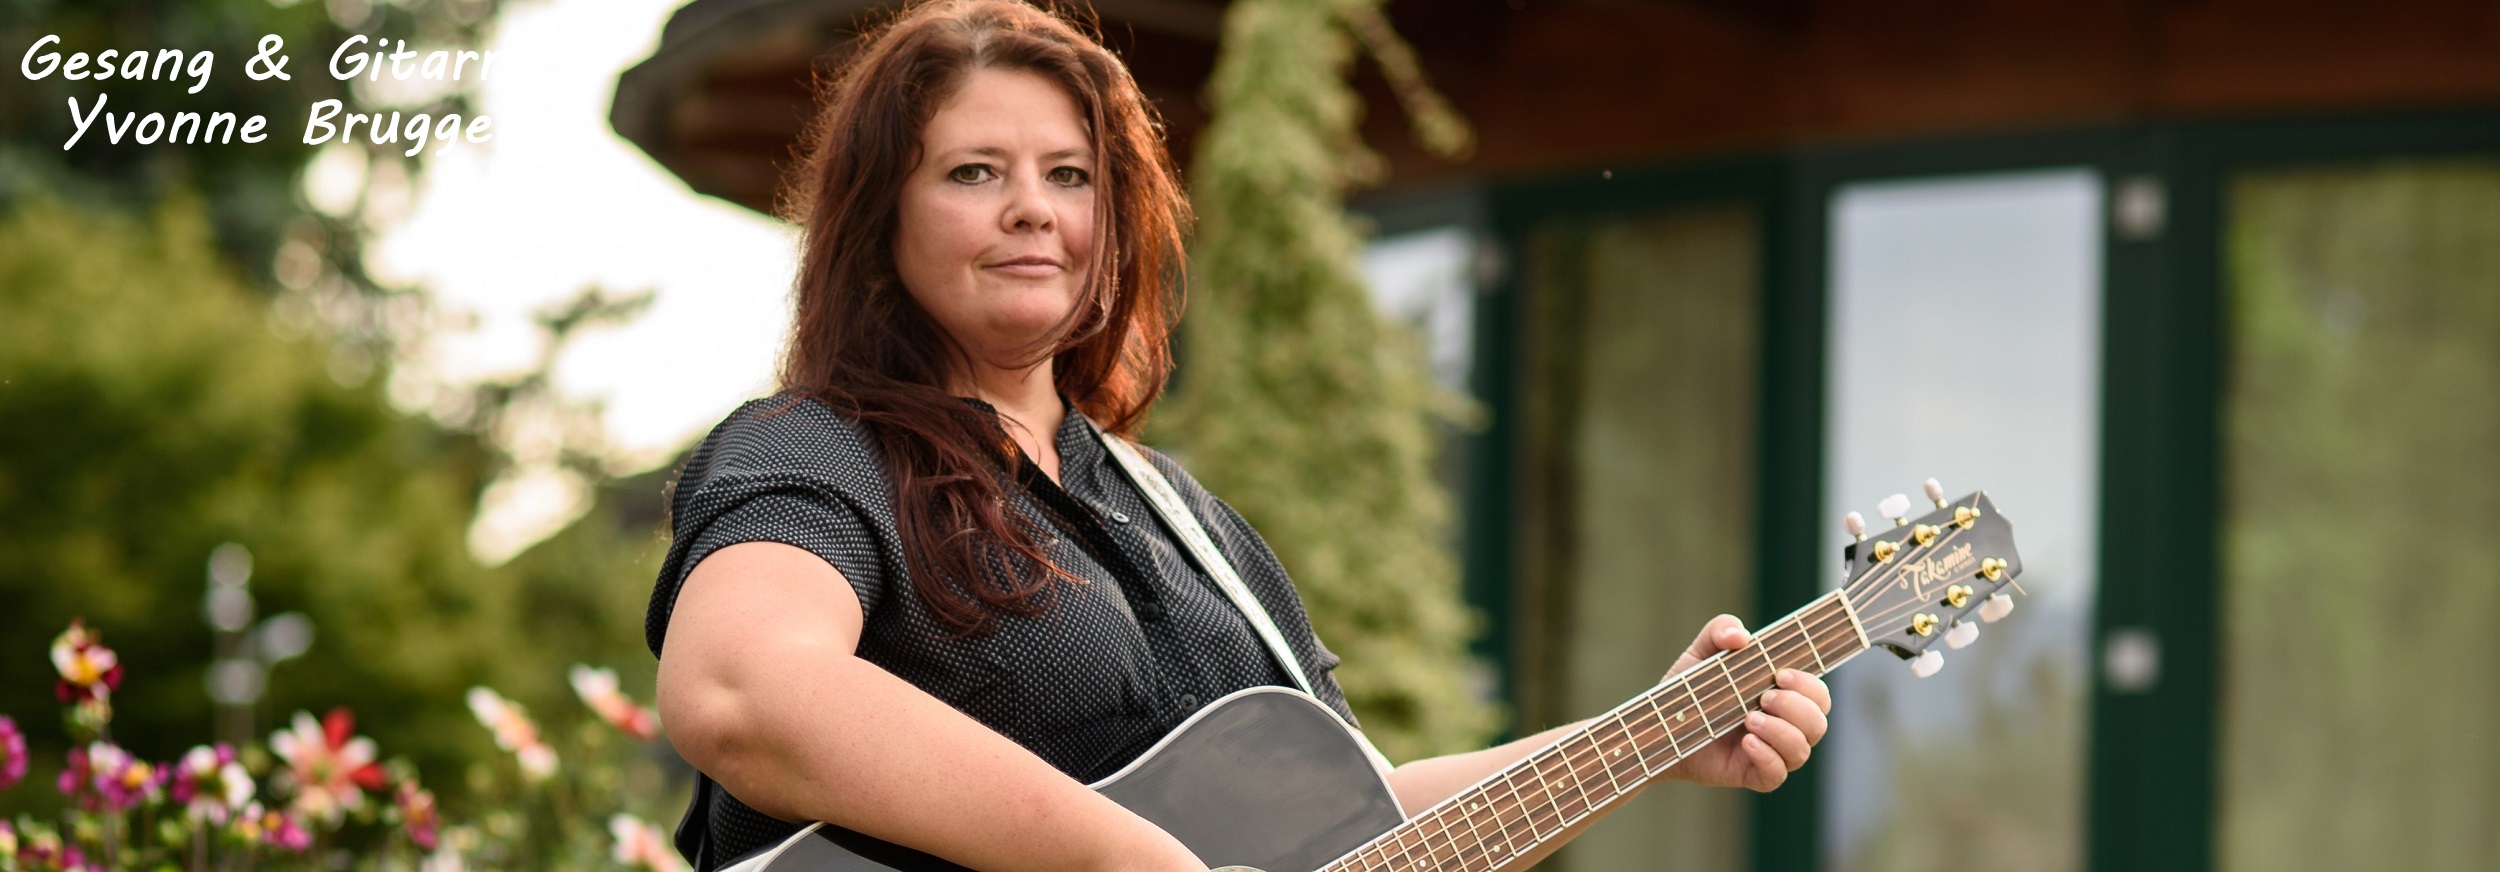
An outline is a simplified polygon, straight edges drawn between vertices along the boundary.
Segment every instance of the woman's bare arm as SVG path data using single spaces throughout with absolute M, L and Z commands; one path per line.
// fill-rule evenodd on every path
M 709 554 L 689 575 L 674 606 L 658 677 L 658 704 L 671 741 L 686 758 L 757 810 L 784 820 L 822 820 L 982 870 L 1204 870 L 1208 867 L 1169 834 L 1056 770 L 1035 755 L 899 678 L 855 656 L 863 619 L 858 599 L 839 571 L 808 551 L 778 543 L 750 541 Z
M 1795 670 L 1783 670 L 1777 677 L 1777 689 L 1765 692 L 1761 712 L 1748 716 L 1745 728 L 1720 738 L 1661 775 L 1665 778 L 1716 786 L 1742 786 L 1766 793 L 1783 783 L 1788 772 L 1802 766 L 1827 729 L 1828 689 L 1818 678 Z M 1420 813 L 1582 727 L 1582 720 L 1486 749 L 1413 761 L 1393 769 L 1388 779 L 1403 808 L 1411 815 Z M 1734 616 L 1722 615 L 1709 622 L 1668 673 L 1670 677 L 1718 651 L 1740 649 L 1753 639 Z M 1616 799 L 1503 868 L 1525 870 L 1656 782 L 1649 782 Z

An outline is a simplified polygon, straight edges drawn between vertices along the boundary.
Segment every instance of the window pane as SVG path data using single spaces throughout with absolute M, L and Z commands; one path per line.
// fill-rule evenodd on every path
M 2226 401 L 2220 816 L 2217 826 L 2222 868 L 2235 870 L 2490 869 L 2500 847 L 2500 743 L 2493 740 L 2500 713 L 2500 633 L 2500 565 L 2491 558 L 2492 527 L 2500 521 L 2500 162 L 2480 161 L 2256 173 L 2241 177 L 2229 193 L 2230 352 Z
M 2072 870 L 2080 861 L 2089 608 L 2094 588 L 2101 361 L 2101 182 L 2092 171 L 2065 170 L 1846 186 L 1833 200 L 1826 512 L 1836 562 L 1842 512 L 1858 510 L 1880 529 L 1873 506 L 1888 493 L 1918 495 L 1921 479 L 1935 475 L 1954 494 L 1985 488 L 2015 525 L 2026 567 L 2020 608 L 1967 649 L 1947 652 L 1943 673 L 1921 681 L 1888 652 L 1872 652 L 1838 673 L 1833 729 L 1814 765 L 1825 766 L 1825 866 L 1841 870 L 1924 870 L 1948 868 Z
M 1534 316 L 1526 397 L 1529 484 L 1522 513 L 1529 525 L 1521 634 L 1521 732 L 1596 715 L 1656 684 L 1702 624 L 1718 612 L 1750 612 L 1753 596 L 1759 291 L 1756 219 L 1749 209 L 1722 206 L 1552 226 L 1535 238 L 1531 269 Z M 1594 872 L 1633 869 L 1734 870 L 1746 864 L 1746 793 L 1671 783 L 1657 785 L 1539 867 Z

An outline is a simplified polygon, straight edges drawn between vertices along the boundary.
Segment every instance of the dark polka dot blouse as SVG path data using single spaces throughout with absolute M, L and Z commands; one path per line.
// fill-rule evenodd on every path
M 1052 561 L 1085 581 L 1058 589 L 1050 609 L 1030 617 L 1002 615 L 991 633 L 958 639 L 921 600 L 908 578 L 888 484 L 872 440 L 861 426 L 812 399 L 787 395 L 748 402 L 717 425 L 689 458 L 671 495 L 672 543 L 658 576 L 646 622 L 647 643 L 661 655 L 673 605 L 687 573 L 711 552 L 731 544 L 771 540 L 809 550 L 843 573 L 859 596 L 866 622 L 857 654 L 956 708 L 1081 781 L 1096 781 L 1131 761 L 1203 704 L 1244 687 L 1293 684 L 1213 579 L 1196 565 L 1072 407 L 1054 439 L 1062 462 L 1058 484 L 1024 460 L 1019 509 L 1063 523 L 1049 547 Z M 1292 644 L 1323 700 L 1350 723 L 1354 720 L 1331 673 L 1339 659 L 1316 640 L 1295 590 L 1270 548 L 1242 518 L 1159 451 L 1144 454 L 1172 483 Z M 697 862 L 707 869 L 784 839 L 799 827 L 755 812 L 706 777 L 678 837 L 682 849 L 704 844 Z

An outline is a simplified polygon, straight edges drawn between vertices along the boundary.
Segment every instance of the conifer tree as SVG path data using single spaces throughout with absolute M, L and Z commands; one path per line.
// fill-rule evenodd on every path
M 1376 0 L 1237 0 L 1227 12 L 1222 47 L 1206 98 L 1213 118 L 1200 137 L 1190 180 L 1199 222 L 1191 257 L 1183 371 L 1161 433 L 1171 439 L 1199 478 L 1261 530 L 1297 583 L 1321 640 L 1344 660 L 1336 675 L 1369 734 L 1395 761 L 1481 746 L 1497 726 L 1497 709 L 1472 689 L 1467 643 L 1475 623 L 1460 600 L 1456 565 L 1448 545 L 1451 500 L 1432 474 L 1437 416 L 1451 405 L 1429 377 L 1419 338 L 1380 317 L 1371 306 L 1357 263 L 1362 236 L 1342 207 L 1346 191 L 1378 175 L 1379 162 L 1356 134 L 1361 105 L 1346 78 L 1358 43 L 1388 72 L 1427 146 L 1448 156 L 1464 152 L 1468 132 L 1417 76 L 1412 55 L 1387 27 Z

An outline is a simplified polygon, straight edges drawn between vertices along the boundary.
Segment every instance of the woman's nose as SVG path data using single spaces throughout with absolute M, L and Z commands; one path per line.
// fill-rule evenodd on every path
M 1035 174 L 1021 174 L 1008 184 L 1009 199 L 1002 219 L 1008 231 L 1035 231 L 1052 229 L 1055 222 L 1055 214 L 1043 181 Z

